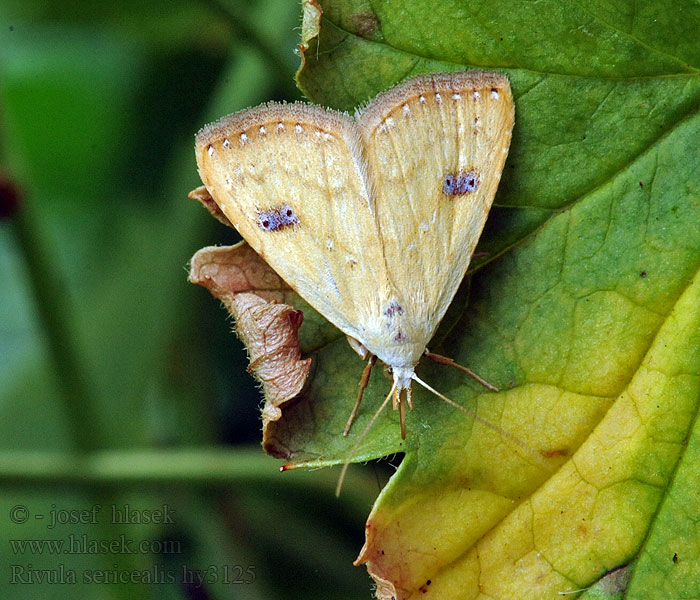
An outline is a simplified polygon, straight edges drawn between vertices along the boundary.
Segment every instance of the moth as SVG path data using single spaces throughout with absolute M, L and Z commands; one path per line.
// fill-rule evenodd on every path
M 196 157 L 201 179 L 218 206 L 247 242 L 305 300 L 352 340 L 352 345 L 368 362 L 346 434 L 358 407 L 371 368 L 377 358 L 389 367 L 394 382 L 381 408 L 392 398 L 401 415 L 401 434 L 405 438 L 405 403 L 412 409 L 412 385 L 414 381 L 446 399 L 415 375 L 416 366 L 425 354 L 449 364 L 451 360 L 428 353 L 426 348 L 462 281 L 490 210 L 508 152 L 514 121 L 514 103 L 508 79 L 501 73 L 475 71 L 418 75 L 382 93 L 351 115 L 304 103 L 271 103 L 229 115 L 205 127 L 196 135 Z

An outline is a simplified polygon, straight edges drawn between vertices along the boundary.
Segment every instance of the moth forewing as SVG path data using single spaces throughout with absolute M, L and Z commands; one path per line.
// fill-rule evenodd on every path
M 362 158 L 355 155 L 360 146 L 354 124 L 347 115 L 300 103 L 266 105 L 229 116 L 203 129 L 197 136 L 197 157 L 201 177 L 213 197 L 239 232 L 285 281 L 322 314 L 349 336 L 360 339 L 364 310 L 378 312 L 378 293 L 388 288 L 388 280 L 362 169 Z
M 479 238 L 496 191 L 509 146 L 514 117 L 513 101 L 507 77 L 497 73 L 470 72 L 421 76 L 378 96 L 357 119 L 365 145 L 370 174 L 377 178 L 375 205 L 387 268 L 406 313 L 419 321 L 423 347 L 428 343 L 453 298 L 469 264 L 471 256 Z

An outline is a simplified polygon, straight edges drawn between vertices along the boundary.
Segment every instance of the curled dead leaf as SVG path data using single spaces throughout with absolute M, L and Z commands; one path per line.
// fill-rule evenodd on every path
M 302 359 L 298 336 L 298 331 L 303 319 L 303 313 L 284 303 L 285 297 L 291 296 L 292 291 L 276 273 L 244 241 L 234 246 L 224 247 L 207 247 L 198 251 L 191 260 L 189 280 L 205 287 L 217 298 L 222 301 L 234 319 L 236 332 L 247 348 L 250 360 L 249 370 L 262 384 L 265 397 L 265 405 L 263 411 L 263 431 L 272 422 L 281 419 L 283 405 L 299 395 L 302 390 L 310 370 L 312 358 Z
M 376 586 L 375 595 L 378 600 L 395 600 L 400 597 L 403 598 L 411 594 L 404 590 L 400 595 L 394 583 L 384 572 L 381 556 L 383 552 L 374 542 L 373 530 L 370 519 L 366 526 L 366 539 L 364 544 L 353 564 L 357 567 L 365 563 L 369 575 L 372 577 Z
M 310 41 L 318 37 L 320 30 L 321 17 L 323 13 L 322 6 L 315 0 L 302 0 L 302 7 L 301 43 L 299 45 L 299 49 L 302 54 L 309 49 Z
M 269 302 L 287 302 L 295 295 L 292 290 L 246 242 L 241 242 L 233 246 L 211 246 L 203 248 L 196 252 L 190 262 L 189 281 L 206 287 L 216 298 L 222 301 L 231 313 L 231 302 L 237 293 L 252 293 Z
M 213 199 L 204 185 L 202 185 L 189 192 L 188 198 L 199 201 L 207 210 L 212 216 L 225 225 L 233 227 L 232 223 L 228 219 L 220 208 Z
M 303 313 L 288 305 L 268 302 L 253 293 L 242 293 L 234 296 L 232 314 L 236 320 L 236 331 L 248 349 L 250 361 L 249 371 L 261 381 L 265 395 L 265 405 L 263 409 L 263 427 L 267 427 L 269 422 L 279 420 L 282 415 L 281 406 L 301 393 L 310 370 L 312 358 L 301 359 L 297 331 L 303 319 Z

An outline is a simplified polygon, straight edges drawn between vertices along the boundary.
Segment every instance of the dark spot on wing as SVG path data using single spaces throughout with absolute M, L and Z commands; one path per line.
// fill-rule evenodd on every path
M 299 218 L 290 205 L 285 203 L 279 206 L 263 210 L 258 209 L 258 224 L 260 228 L 266 231 L 277 231 L 286 227 L 295 225 L 299 223 Z
M 399 328 L 398 332 L 394 338 L 394 341 L 398 343 L 406 343 L 408 340 L 407 336 L 402 333 L 400 329 Z
M 401 315 L 405 312 L 403 307 L 396 301 L 392 301 L 386 309 L 384 313 L 387 317 L 392 318 L 396 315 Z
M 470 171 L 463 171 L 456 173 L 447 173 L 444 178 L 443 185 L 443 193 L 453 196 L 456 195 L 462 195 L 473 192 L 478 188 L 479 182 L 478 172 L 472 170 Z
M 280 214 L 280 221 L 283 226 L 294 225 L 299 223 L 299 218 L 294 212 L 292 208 L 287 204 L 283 204 L 279 210 Z
M 258 223 L 261 229 L 268 231 L 273 231 L 278 230 L 281 226 L 279 220 L 279 216 L 276 210 L 271 209 L 269 210 L 258 210 Z

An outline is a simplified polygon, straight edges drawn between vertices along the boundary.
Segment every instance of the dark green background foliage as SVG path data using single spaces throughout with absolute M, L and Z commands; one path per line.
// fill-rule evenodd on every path
M 323 598 L 332 587 L 342 599 L 369 596 L 367 573 L 350 565 L 363 541 L 363 522 L 380 485 L 372 472 L 349 483 L 341 500 L 333 498 L 335 471 L 278 474 L 278 463 L 260 451 L 259 392 L 245 370 L 247 359 L 224 312 L 205 290 L 186 283 L 186 261 L 202 245 L 235 242 L 235 233 L 218 224 L 185 195 L 198 184 L 192 138 L 200 126 L 220 115 L 268 100 L 300 98 L 292 79 L 299 62 L 293 51 L 298 43 L 299 5 L 288 1 L 212 3 L 187 1 L 82 3 L 16 0 L 0 4 L 0 80 L 2 172 L 21 193 L 21 211 L 0 224 L 0 493 L 0 596 L 7 598 Z M 251 585 L 206 585 L 204 590 L 180 585 L 9 585 L 8 564 L 38 569 L 73 569 L 80 576 L 89 569 L 117 572 L 219 568 L 254 565 L 257 581 Z M 16 554 L 9 539 L 66 539 L 71 534 L 96 539 L 179 540 L 179 554 L 79 555 Z M 109 524 L 109 506 L 127 503 L 138 509 L 154 509 L 166 502 L 175 512 L 174 525 L 128 526 Z M 67 525 L 50 530 L 33 516 L 55 509 L 84 509 L 103 504 L 99 524 Z M 31 514 L 28 524 L 13 524 L 8 515 L 14 505 L 25 505 Z

